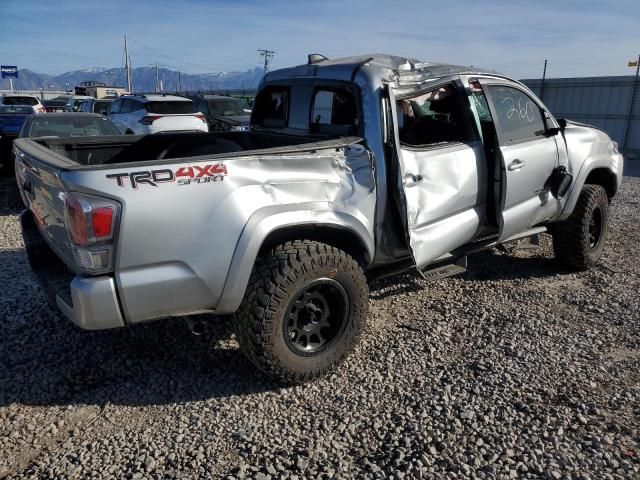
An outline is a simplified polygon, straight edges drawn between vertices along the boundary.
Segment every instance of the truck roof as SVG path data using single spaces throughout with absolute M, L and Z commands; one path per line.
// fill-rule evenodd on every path
M 501 75 L 497 72 L 472 66 L 465 66 L 434 62 L 427 62 L 412 58 L 378 53 L 331 59 L 321 59 L 314 62 L 277 70 L 267 73 L 264 78 L 265 83 L 295 77 L 314 77 L 348 81 L 353 80 L 356 74 L 366 66 L 367 74 L 370 82 L 394 73 L 400 77 L 411 77 L 412 81 L 417 81 L 421 78 L 430 79 L 460 74 L 490 74 Z

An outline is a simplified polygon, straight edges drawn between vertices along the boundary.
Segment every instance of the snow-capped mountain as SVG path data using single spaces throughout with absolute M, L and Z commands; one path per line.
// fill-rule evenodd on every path
M 263 74 L 262 68 L 256 68 L 241 72 L 224 72 L 197 74 L 187 74 L 160 67 L 159 74 L 164 91 L 226 90 L 246 90 L 251 91 L 256 88 Z M 68 72 L 55 76 L 37 73 L 27 69 L 20 69 L 18 78 L 13 81 L 14 89 L 27 90 L 54 89 L 59 90 L 70 89 L 84 81 L 100 81 L 106 84 L 126 87 L 126 71 L 122 68 L 92 67 Z M 132 70 L 133 84 L 133 91 L 154 91 L 156 82 L 156 71 L 154 67 L 139 67 Z M 9 88 L 9 79 L 0 79 L 0 90 Z

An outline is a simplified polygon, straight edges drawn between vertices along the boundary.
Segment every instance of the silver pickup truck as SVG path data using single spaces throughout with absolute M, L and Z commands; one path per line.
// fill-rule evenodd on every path
M 20 215 L 29 262 L 52 304 L 83 329 L 102 329 L 127 326 L 160 318 L 205 314 L 233 314 L 238 340 L 249 359 L 266 372 L 287 383 L 315 379 L 337 365 L 352 351 L 366 325 L 369 281 L 413 268 L 430 280 L 465 271 L 467 254 L 545 232 L 552 234 L 556 259 L 575 270 L 593 267 L 602 253 L 608 226 L 609 204 L 621 182 L 623 160 L 614 141 L 597 128 L 554 118 L 536 96 L 519 82 L 490 71 L 376 54 L 335 60 L 312 54 L 306 64 L 267 73 L 258 88 L 249 131 L 112 137 L 19 139 L 15 142 L 16 176 L 26 210 Z

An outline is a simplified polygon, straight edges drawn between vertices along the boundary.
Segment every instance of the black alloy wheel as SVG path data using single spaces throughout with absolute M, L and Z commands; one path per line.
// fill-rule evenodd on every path
M 349 313 L 349 301 L 348 296 L 343 286 L 335 280 L 328 278 L 321 278 L 311 282 L 302 288 L 294 297 L 287 308 L 283 331 L 287 346 L 296 354 L 304 356 L 310 356 L 318 354 L 330 347 L 334 340 L 340 336 L 346 325 Z
M 603 224 L 603 216 L 602 211 L 599 205 L 596 205 L 592 213 L 589 225 L 589 247 L 594 250 L 598 245 L 602 236 Z

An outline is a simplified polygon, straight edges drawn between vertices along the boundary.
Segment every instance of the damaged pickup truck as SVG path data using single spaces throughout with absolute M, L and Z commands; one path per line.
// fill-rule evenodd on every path
M 593 266 L 601 255 L 608 229 L 609 205 L 621 182 L 623 160 L 614 142 L 599 129 L 554 118 L 537 97 L 519 82 L 490 71 L 376 54 L 335 60 L 311 54 L 307 64 L 266 73 L 258 90 L 249 131 L 112 137 L 19 139 L 15 144 L 17 182 L 27 209 L 20 216 L 30 264 L 52 304 L 84 330 L 121 327 L 166 317 L 187 317 L 196 314 L 232 314 L 240 346 L 251 361 L 265 372 L 287 383 L 314 379 L 335 367 L 352 351 L 365 327 L 368 308 L 368 281 L 415 267 L 425 278 L 439 278 L 465 271 L 467 254 L 549 231 L 558 261 L 578 271 Z

